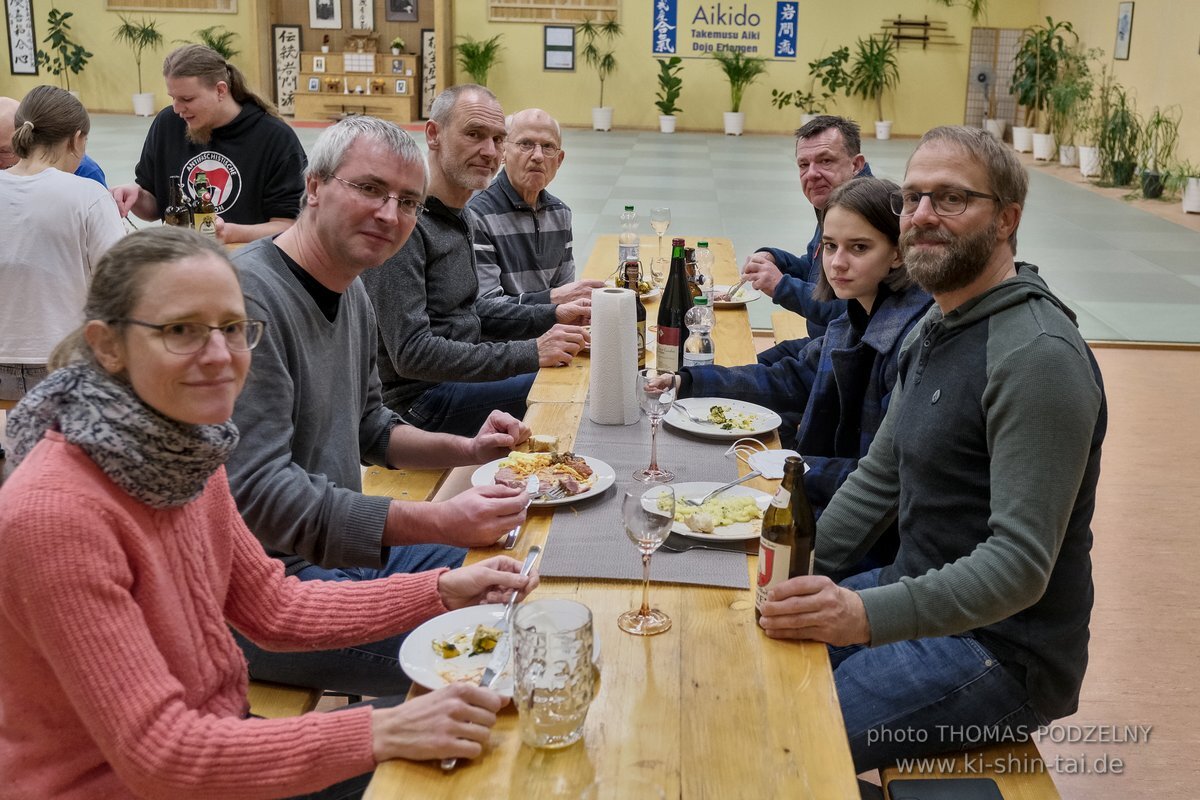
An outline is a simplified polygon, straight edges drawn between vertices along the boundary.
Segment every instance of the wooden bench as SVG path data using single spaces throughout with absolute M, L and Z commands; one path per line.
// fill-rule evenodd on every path
M 950 768 L 942 771 L 915 773 L 902 773 L 893 766 L 880 771 L 885 798 L 890 781 L 901 779 L 931 779 L 985 777 L 993 779 L 1005 800 L 1060 800 L 1060 795 L 1035 743 L 1030 741 L 1023 743 L 996 744 L 963 753 L 929 757 L 930 761 L 940 762 Z
M 271 719 L 301 715 L 315 709 L 323 694 L 321 690 L 251 680 L 248 695 L 251 713 L 257 716 Z
M 778 344 L 786 340 L 808 338 L 807 324 L 805 318 L 793 312 L 785 310 L 772 311 L 771 320 L 775 343 Z

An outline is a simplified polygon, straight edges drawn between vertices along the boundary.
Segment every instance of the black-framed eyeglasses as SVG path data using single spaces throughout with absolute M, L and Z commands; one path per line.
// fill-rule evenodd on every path
M 901 190 L 890 192 L 889 199 L 892 211 L 899 216 L 910 216 L 916 212 L 923 197 L 929 197 L 934 211 L 938 216 L 956 216 L 964 213 L 971 197 L 991 200 L 999 202 L 1000 198 L 996 196 L 963 188 L 946 188 L 927 192 L 920 192 L 909 190 Z
M 159 331 L 164 346 L 168 352 L 179 355 L 190 355 L 200 351 L 207 345 L 213 331 L 219 331 L 227 348 L 232 351 L 248 351 L 254 349 L 261 341 L 266 325 L 266 321 L 249 319 L 230 322 L 215 326 L 193 322 L 178 322 L 159 324 L 131 318 L 119 318 L 111 322 L 137 325 Z
M 511 143 L 520 149 L 523 154 L 532 154 L 536 148 L 540 147 L 544 157 L 549 158 L 554 158 L 560 151 L 560 147 L 553 144 L 546 144 L 528 141 L 516 141 Z
M 383 208 L 389 200 L 395 200 L 400 213 L 412 217 L 417 217 L 425 211 L 425 206 L 413 198 L 389 194 L 381 187 L 371 184 L 359 184 L 345 180 L 335 175 L 331 175 L 334 179 L 356 190 L 358 194 L 366 200 L 377 203 L 379 208 Z

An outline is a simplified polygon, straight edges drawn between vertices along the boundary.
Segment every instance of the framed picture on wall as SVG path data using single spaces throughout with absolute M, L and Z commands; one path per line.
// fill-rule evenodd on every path
M 313 56 L 313 72 L 326 72 L 326 60 L 324 56 Z
M 309 0 L 310 16 L 310 27 L 314 28 L 341 29 L 342 25 L 341 0 Z
M 308 81 L 308 92 L 320 92 L 320 78 L 316 77 L 310 77 Z
M 385 14 L 386 21 L 405 21 L 414 22 L 418 20 L 417 4 L 418 0 L 385 0 L 386 5 Z
M 404 60 L 399 58 L 395 58 L 391 60 L 391 70 L 393 74 L 404 74 Z
M 406 94 L 408 90 L 407 80 L 402 79 L 395 81 L 395 94 Z
M 298 87 L 301 68 L 302 30 L 300 25 L 272 25 L 272 32 L 275 78 L 275 102 L 281 114 L 294 114 L 294 96 Z
M 558 26 L 546 25 L 544 29 L 544 70 L 574 71 L 575 44 L 574 39 L 575 28 L 570 26 Z
M 5 0 L 5 10 L 10 48 L 10 72 L 14 75 L 39 75 L 39 70 L 36 57 L 37 48 L 31 0 Z
M 1134 8 L 1134 2 L 1118 2 L 1118 10 L 1116 40 L 1114 48 L 1114 60 L 1128 60 L 1129 56 Z

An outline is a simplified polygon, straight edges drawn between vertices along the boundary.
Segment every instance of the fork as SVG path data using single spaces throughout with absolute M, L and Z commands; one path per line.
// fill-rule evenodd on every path
M 527 480 L 526 485 L 527 498 L 525 508 L 527 509 L 538 492 L 540 486 L 540 482 L 536 475 L 530 475 Z M 510 550 L 514 548 L 522 525 L 519 524 L 515 526 L 506 534 L 503 545 L 503 549 Z
M 708 500 L 720 493 L 732 487 L 760 476 L 762 472 L 754 470 L 738 478 L 711 491 L 698 500 L 691 498 L 684 497 L 680 498 L 684 504 L 697 507 L 701 506 Z
M 716 425 L 711 419 L 698 417 L 689 410 L 681 403 L 677 401 L 673 401 L 672 406 L 683 414 L 694 423 L 699 424 Z
M 562 487 L 557 485 L 543 493 L 536 494 L 534 499 L 541 500 L 556 500 L 564 498 L 567 496 L 567 491 Z

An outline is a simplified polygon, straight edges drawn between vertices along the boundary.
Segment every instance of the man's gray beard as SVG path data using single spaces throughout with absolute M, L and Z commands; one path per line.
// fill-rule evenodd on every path
M 901 252 L 909 275 L 922 289 L 931 294 L 945 293 L 964 288 L 980 276 L 985 270 L 995 245 L 995 238 L 998 228 L 998 220 L 993 219 L 987 228 L 974 233 L 955 236 L 945 231 L 924 231 L 914 228 L 902 234 L 900 241 Z M 919 238 L 945 243 L 947 247 L 940 253 L 912 248 L 914 240 Z
M 207 145 L 211 141 L 212 133 L 212 128 L 207 127 L 203 128 L 198 128 L 186 127 L 185 135 L 188 141 L 194 144 L 203 145 Z

